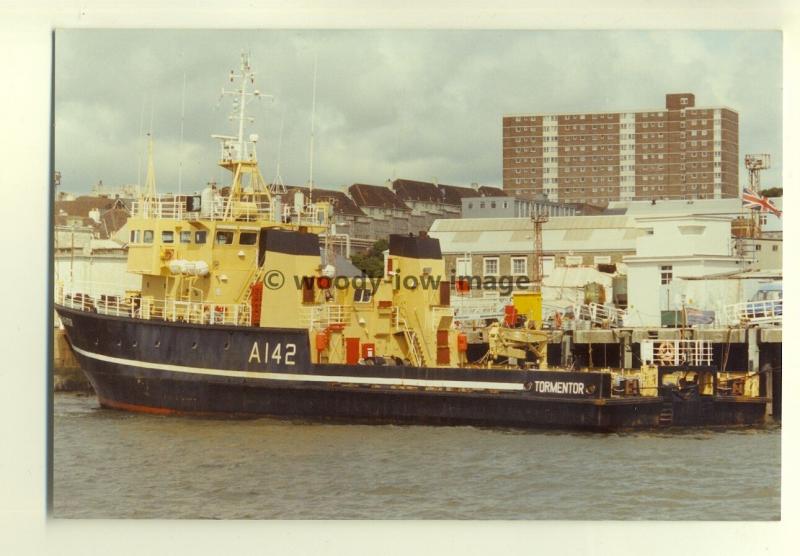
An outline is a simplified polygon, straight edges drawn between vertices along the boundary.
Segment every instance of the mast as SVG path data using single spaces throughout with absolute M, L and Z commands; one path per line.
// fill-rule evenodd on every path
M 147 170 L 145 186 L 145 191 L 143 197 L 145 212 L 145 216 L 150 217 L 154 216 L 156 201 L 156 187 L 153 154 L 153 142 L 152 133 L 148 132 L 147 155 Z
M 270 193 L 280 195 L 286 193 L 286 188 L 281 176 L 280 167 L 282 148 L 282 139 L 283 133 L 285 112 L 282 114 L 279 135 L 279 141 L 276 165 L 276 176 L 273 182 L 270 186 Z
M 533 264 L 533 273 L 532 280 L 533 292 L 541 293 L 543 275 L 542 242 L 542 232 L 543 224 L 548 221 L 548 216 L 547 211 L 540 213 L 537 209 L 534 201 L 531 208 L 531 218 L 533 225 L 533 234 L 534 246 L 533 253 L 534 257 Z
M 760 175 L 762 171 L 770 168 L 770 154 L 747 154 L 745 157 L 745 165 L 749 175 L 749 188 L 757 196 L 761 196 Z M 753 208 L 751 211 L 751 227 L 753 239 L 756 239 L 760 237 L 761 220 L 760 219 L 762 212 Z
M 232 217 L 232 203 L 239 202 L 242 194 L 264 194 L 271 200 L 269 191 L 258 169 L 256 149 L 258 134 L 245 135 L 245 126 L 255 120 L 246 115 L 246 106 L 251 100 L 265 96 L 258 89 L 248 90 L 249 86 L 255 84 L 255 73 L 250 66 L 249 55 L 243 52 L 241 56 L 241 63 L 239 73 L 231 70 L 229 74 L 230 83 L 238 82 L 238 87 L 234 90 L 222 89 L 221 96 L 233 96 L 233 112 L 229 119 L 237 122 L 237 132 L 236 136 L 222 135 L 211 135 L 222 141 L 219 165 L 230 171 L 233 175 L 228 201 L 225 211 L 225 217 Z M 247 191 L 242 190 L 244 185 L 248 187 Z

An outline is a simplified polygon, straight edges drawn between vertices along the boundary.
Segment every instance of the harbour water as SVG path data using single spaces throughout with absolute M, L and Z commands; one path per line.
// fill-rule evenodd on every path
M 54 403 L 53 517 L 63 518 L 366 519 L 486 519 L 645 520 L 780 520 L 780 430 L 779 426 L 726 430 L 697 430 L 604 434 L 486 429 L 464 427 L 380 426 L 325 424 L 263 419 L 244 421 L 151 416 L 101 409 L 93 396 L 57 392 Z

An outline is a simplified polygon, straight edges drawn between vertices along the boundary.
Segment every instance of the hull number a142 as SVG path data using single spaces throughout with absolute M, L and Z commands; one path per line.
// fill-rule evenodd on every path
M 292 343 L 283 344 L 281 343 L 275 343 L 271 350 L 270 342 L 265 342 L 262 350 L 259 342 L 254 342 L 249 355 L 248 363 L 254 362 L 268 364 L 272 362 L 277 365 L 285 365 L 290 366 L 295 365 L 296 344 Z

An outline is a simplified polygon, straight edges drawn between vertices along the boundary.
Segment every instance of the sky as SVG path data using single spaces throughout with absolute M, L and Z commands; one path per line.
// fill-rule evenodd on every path
M 698 107 L 726 106 L 738 111 L 740 120 L 740 182 L 747 180 L 743 164 L 745 153 L 771 153 L 773 168 L 762 175 L 762 188 L 781 184 L 781 32 L 769 31 L 613 31 L 275 30 L 249 31 L 103 30 L 75 29 L 56 31 L 55 153 L 64 191 L 84 193 L 100 180 L 111 186 L 144 182 L 146 164 L 145 133 L 152 128 L 157 191 L 178 192 L 185 192 L 201 190 L 210 179 L 227 184 L 229 174 L 216 164 L 220 146 L 210 134 L 236 134 L 229 97 L 219 100 L 230 70 L 239 68 L 240 52 L 249 51 L 258 89 L 269 97 L 248 104 L 248 114 L 256 119 L 247 132 L 259 134 L 258 150 L 261 170 L 268 182 L 274 180 L 278 161 L 282 180 L 288 186 L 308 183 L 315 58 L 317 67 L 314 127 L 313 181 L 317 187 L 344 188 L 353 183 L 383 184 L 387 179 L 404 178 L 458 185 L 502 185 L 502 118 L 503 114 L 581 112 L 663 109 L 666 93 L 693 92 Z

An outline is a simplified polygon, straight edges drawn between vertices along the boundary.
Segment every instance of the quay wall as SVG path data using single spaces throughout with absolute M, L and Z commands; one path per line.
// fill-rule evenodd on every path
M 93 391 L 92 387 L 85 375 L 81 370 L 74 353 L 68 341 L 64 330 L 55 327 L 54 331 L 53 352 L 53 383 L 54 391 Z
M 761 394 L 773 400 L 767 412 L 774 418 L 780 420 L 782 405 L 782 327 L 753 327 L 748 328 L 698 329 L 688 329 L 683 332 L 685 339 L 712 341 L 714 365 L 725 370 L 761 372 Z M 577 368 L 621 368 L 638 368 L 641 364 L 641 341 L 645 339 L 660 340 L 675 340 L 680 338 L 681 330 L 674 328 L 625 328 L 603 329 L 599 328 L 565 331 L 553 331 L 548 348 L 548 364 L 552 366 L 568 366 L 573 365 Z

